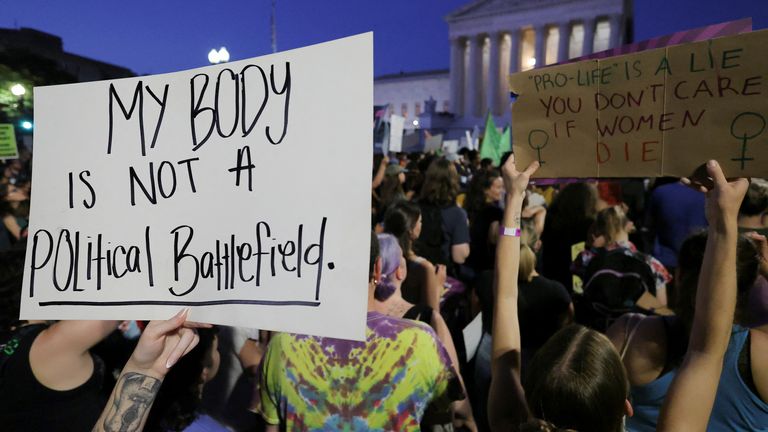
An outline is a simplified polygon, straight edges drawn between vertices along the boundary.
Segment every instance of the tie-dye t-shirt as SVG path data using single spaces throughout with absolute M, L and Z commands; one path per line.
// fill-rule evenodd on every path
M 327 431 L 332 430 L 398 431 L 419 430 L 419 423 L 427 406 L 433 411 L 448 410 L 451 401 L 462 398 L 461 390 L 446 351 L 430 327 L 417 322 L 387 316 L 374 312 L 368 312 L 366 342 L 358 342 L 327 338 L 286 334 L 279 334 L 272 338 L 262 363 L 255 406 L 269 424 L 281 424 L 281 430 Z

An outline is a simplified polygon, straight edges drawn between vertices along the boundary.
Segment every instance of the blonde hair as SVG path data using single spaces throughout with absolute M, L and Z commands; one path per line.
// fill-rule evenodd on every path
M 520 260 L 518 278 L 518 282 L 529 282 L 532 280 L 537 261 L 536 256 L 533 250 L 539 239 L 539 237 L 535 230 L 534 224 L 528 220 L 524 220 L 522 224 L 520 255 Z
M 532 280 L 534 271 L 536 264 L 536 256 L 530 247 L 526 244 L 521 242 L 518 279 L 519 282 L 529 282 Z
M 598 214 L 595 222 L 594 231 L 595 236 L 603 236 L 607 244 L 616 242 L 619 234 L 620 233 L 625 230 L 625 227 L 629 220 L 620 206 L 613 206 L 602 210 Z

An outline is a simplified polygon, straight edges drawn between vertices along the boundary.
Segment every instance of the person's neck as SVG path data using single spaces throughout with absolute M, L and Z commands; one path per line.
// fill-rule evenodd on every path
M 373 282 L 369 282 L 368 291 L 368 302 L 367 311 L 370 312 L 378 311 L 377 306 L 378 301 L 376 300 L 374 295 L 375 289 L 375 285 Z
M 739 228 L 755 229 L 759 229 L 766 228 L 762 221 L 762 215 L 756 215 L 754 216 L 739 216 L 737 224 Z
M 615 243 L 625 243 L 629 241 L 629 235 L 626 231 L 622 231 L 617 234 L 615 239 L 614 240 Z
M 402 296 L 401 287 L 397 286 L 395 291 L 387 299 L 382 301 L 376 300 L 374 296 L 369 296 L 369 311 L 374 311 L 379 312 L 383 314 L 388 315 L 390 311 L 394 306 L 404 304 L 402 303 L 407 303 Z M 372 298 L 373 304 L 370 303 Z

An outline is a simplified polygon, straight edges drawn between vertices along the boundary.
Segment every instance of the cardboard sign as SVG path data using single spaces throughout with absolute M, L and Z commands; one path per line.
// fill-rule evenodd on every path
M 12 124 L 0 124 L 0 159 L 13 159 L 18 158 L 18 150 L 14 127 Z
M 166 319 L 185 306 L 192 307 L 190 320 L 360 340 L 365 332 L 370 231 L 370 159 L 372 134 L 369 109 L 373 104 L 372 33 L 262 57 L 176 73 L 110 81 L 35 88 L 36 141 L 30 226 L 21 315 L 22 319 Z
M 514 151 L 523 166 L 535 159 L 543 163 L 536 175 L 540 177 L 612 177 L 687 176 L 708 159 L 717 159 L 728 176 L 768 176 L 768 97 L 768 57 L 763 54 L 768 40 L 768 31 L 761 31 L 610 58 L 584 61 L 511 75 L 509 79 L 510 91 L 519 95 L 512 109 Z
M 402 152 L 402 146 L 403 140 L 404 124 L 405 118 L 401 116 L 396 115 L 392 114 L 390 118 L 389 152 Z

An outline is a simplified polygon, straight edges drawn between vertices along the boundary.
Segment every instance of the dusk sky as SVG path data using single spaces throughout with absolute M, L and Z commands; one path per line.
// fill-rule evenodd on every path
M 271 53 L 270 30 L 271 0 L 220 0 L 214 1 L 144 0 L 115 1 L 89 0 L 80 1 L 0 0 L 0 28 L 30 27 L 62 37 L 65 51 L 127 67 L 140 74 L 165 73 L 208 65 L 207 54 L 210 49 L 226 45 L 234 61 Z M 354 0 L 277 0 L 276 16 L 278 50 L 286 50 L 374 30 L 375 74 L 448 68 L 449 59 L 448 30 L 443 16 L 470 2 L 466 0 L 394 0 L 386 1 Z M 635 0 L 635 41 L 683 30 L 740 18 L 752 17 L 754 30 L 768 27 L 768 0 Z

